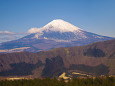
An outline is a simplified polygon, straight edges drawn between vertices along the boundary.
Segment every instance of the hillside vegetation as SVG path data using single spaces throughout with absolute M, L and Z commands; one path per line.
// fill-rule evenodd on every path
M 115 75 L 115 40 L 111 40 L 107 41 L 99 42 L 84 46 L 69 47 L 63 48 L 56 48 L 49 51 L 45 51 L 36 53 L 24 52 L 8 53 L 0 54 L 0 76 L 17 76 L 30 75 L 34 78 L 41 77 L 57 77 L 64 72 L 68 72 L 68 73 L 80 71 L 82 73 L 90 73 L 94 75 Z M 26 74 L 22 71 L 19 71 L 23 73 L 19 74 L 17 70 L 23 70 L 27 73 Z M 11 72 L 15 71 L 14 75 L 12 75 L 13 73 Z M 30 68 L 30 70 L 28 66 L 32 67 Z
M 115 78 L 113 77 L 108 77 L 102 78 L 98 77 L 94 79 L 93 78 L 89 78 L 85 79 L 75 78 L 71 80 L 70 80 L 67 82 L 66 83 L 63 79 L 59 80 L 55 79 L 57 78 L 50 79 L 50 78 L 39 79 L 35 79 L 31 80 L 33 79 L 27 80 L 23 79 L 25 80 L 12 80 L 14 81 L 10 80 L 0 81 L 0 86 L 115 86 L 115 82 L 114 84 L 115 80 Z

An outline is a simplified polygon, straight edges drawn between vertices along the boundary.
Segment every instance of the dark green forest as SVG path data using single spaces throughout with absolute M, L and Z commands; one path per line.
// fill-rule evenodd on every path
M 33 79 L 25 80 L 27 79 L 19 80 L 4 80 L 0 81 L 0 86 L 115 86 L 115 77 L 102 77 L 104 78 L 100 77 L 96 77 L 95 79 L 91 78 L 74 78 L 70 80 L 66 81 L 63 79 L 57 80 L 59 79 L 53 78 L 54 79 L 49 78 L 39 79 Z

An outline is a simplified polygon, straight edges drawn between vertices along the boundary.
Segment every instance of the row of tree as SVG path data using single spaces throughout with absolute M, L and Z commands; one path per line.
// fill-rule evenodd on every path
M 66 83 L 64 79 L 61 79 L 59 80 L 55 78 L 51 79 L 52 78 L 37 79 L 33 79 L 25 80 L 27 79 L 19 80 L 6 80 L 0 81 L 0 86 L 115 86 L 115 77 L 102 77 L 104 78 L 100 77 L 96 77 L 95 79 L 91 78 L 81 78 L 83 79 L 78 78 L 74 78 L 70 80 L 69 79 Z

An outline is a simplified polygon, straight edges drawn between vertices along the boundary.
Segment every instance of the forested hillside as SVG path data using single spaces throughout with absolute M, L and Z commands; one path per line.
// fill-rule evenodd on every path
M 77 72 L 89 74 L 94 75 L 115 75 L 115 40 L 111 40 L 107 41 L 99 42 L 84 46 L 71 47 L 61 48 L 56 48 L 49 51 L 45 51 L 36 53 L 24 52 L 8 53 L 0 54 L 0 76 L 27 76 L 31 75 L 32 78 L 50 77 L 57 77 L 64 72 L 68 73 Z M 16 71 L 15 72 L 15 73 L 12 72 Z M 18 72 L 20 71 L 21 73 Z

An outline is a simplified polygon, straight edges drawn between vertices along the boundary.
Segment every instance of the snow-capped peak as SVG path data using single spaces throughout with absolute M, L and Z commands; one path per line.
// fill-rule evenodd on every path
M 54 20 L 49 23 L 42 28 L 47 31 L 49 30 L 52 31 L 67 32 L 73 32 L 81 29 L 65 21 L 60 19 L 55 19 L 57 20 Z
M 40 32 L 40 33 L 44 31 L 48 32 L 49 31 L 53 31 L 57 32 L 57 31 L 62 33 L 65 32 L 77 32 L 75 31 L 80 32 L 81 29 L 65 21 L 60 19 L 55 19 L 57 20 L 54 20 L 49 23 L 43 27 L 41 28 L 32 28 L 27 32 L 31 33 L 35 33 Z

